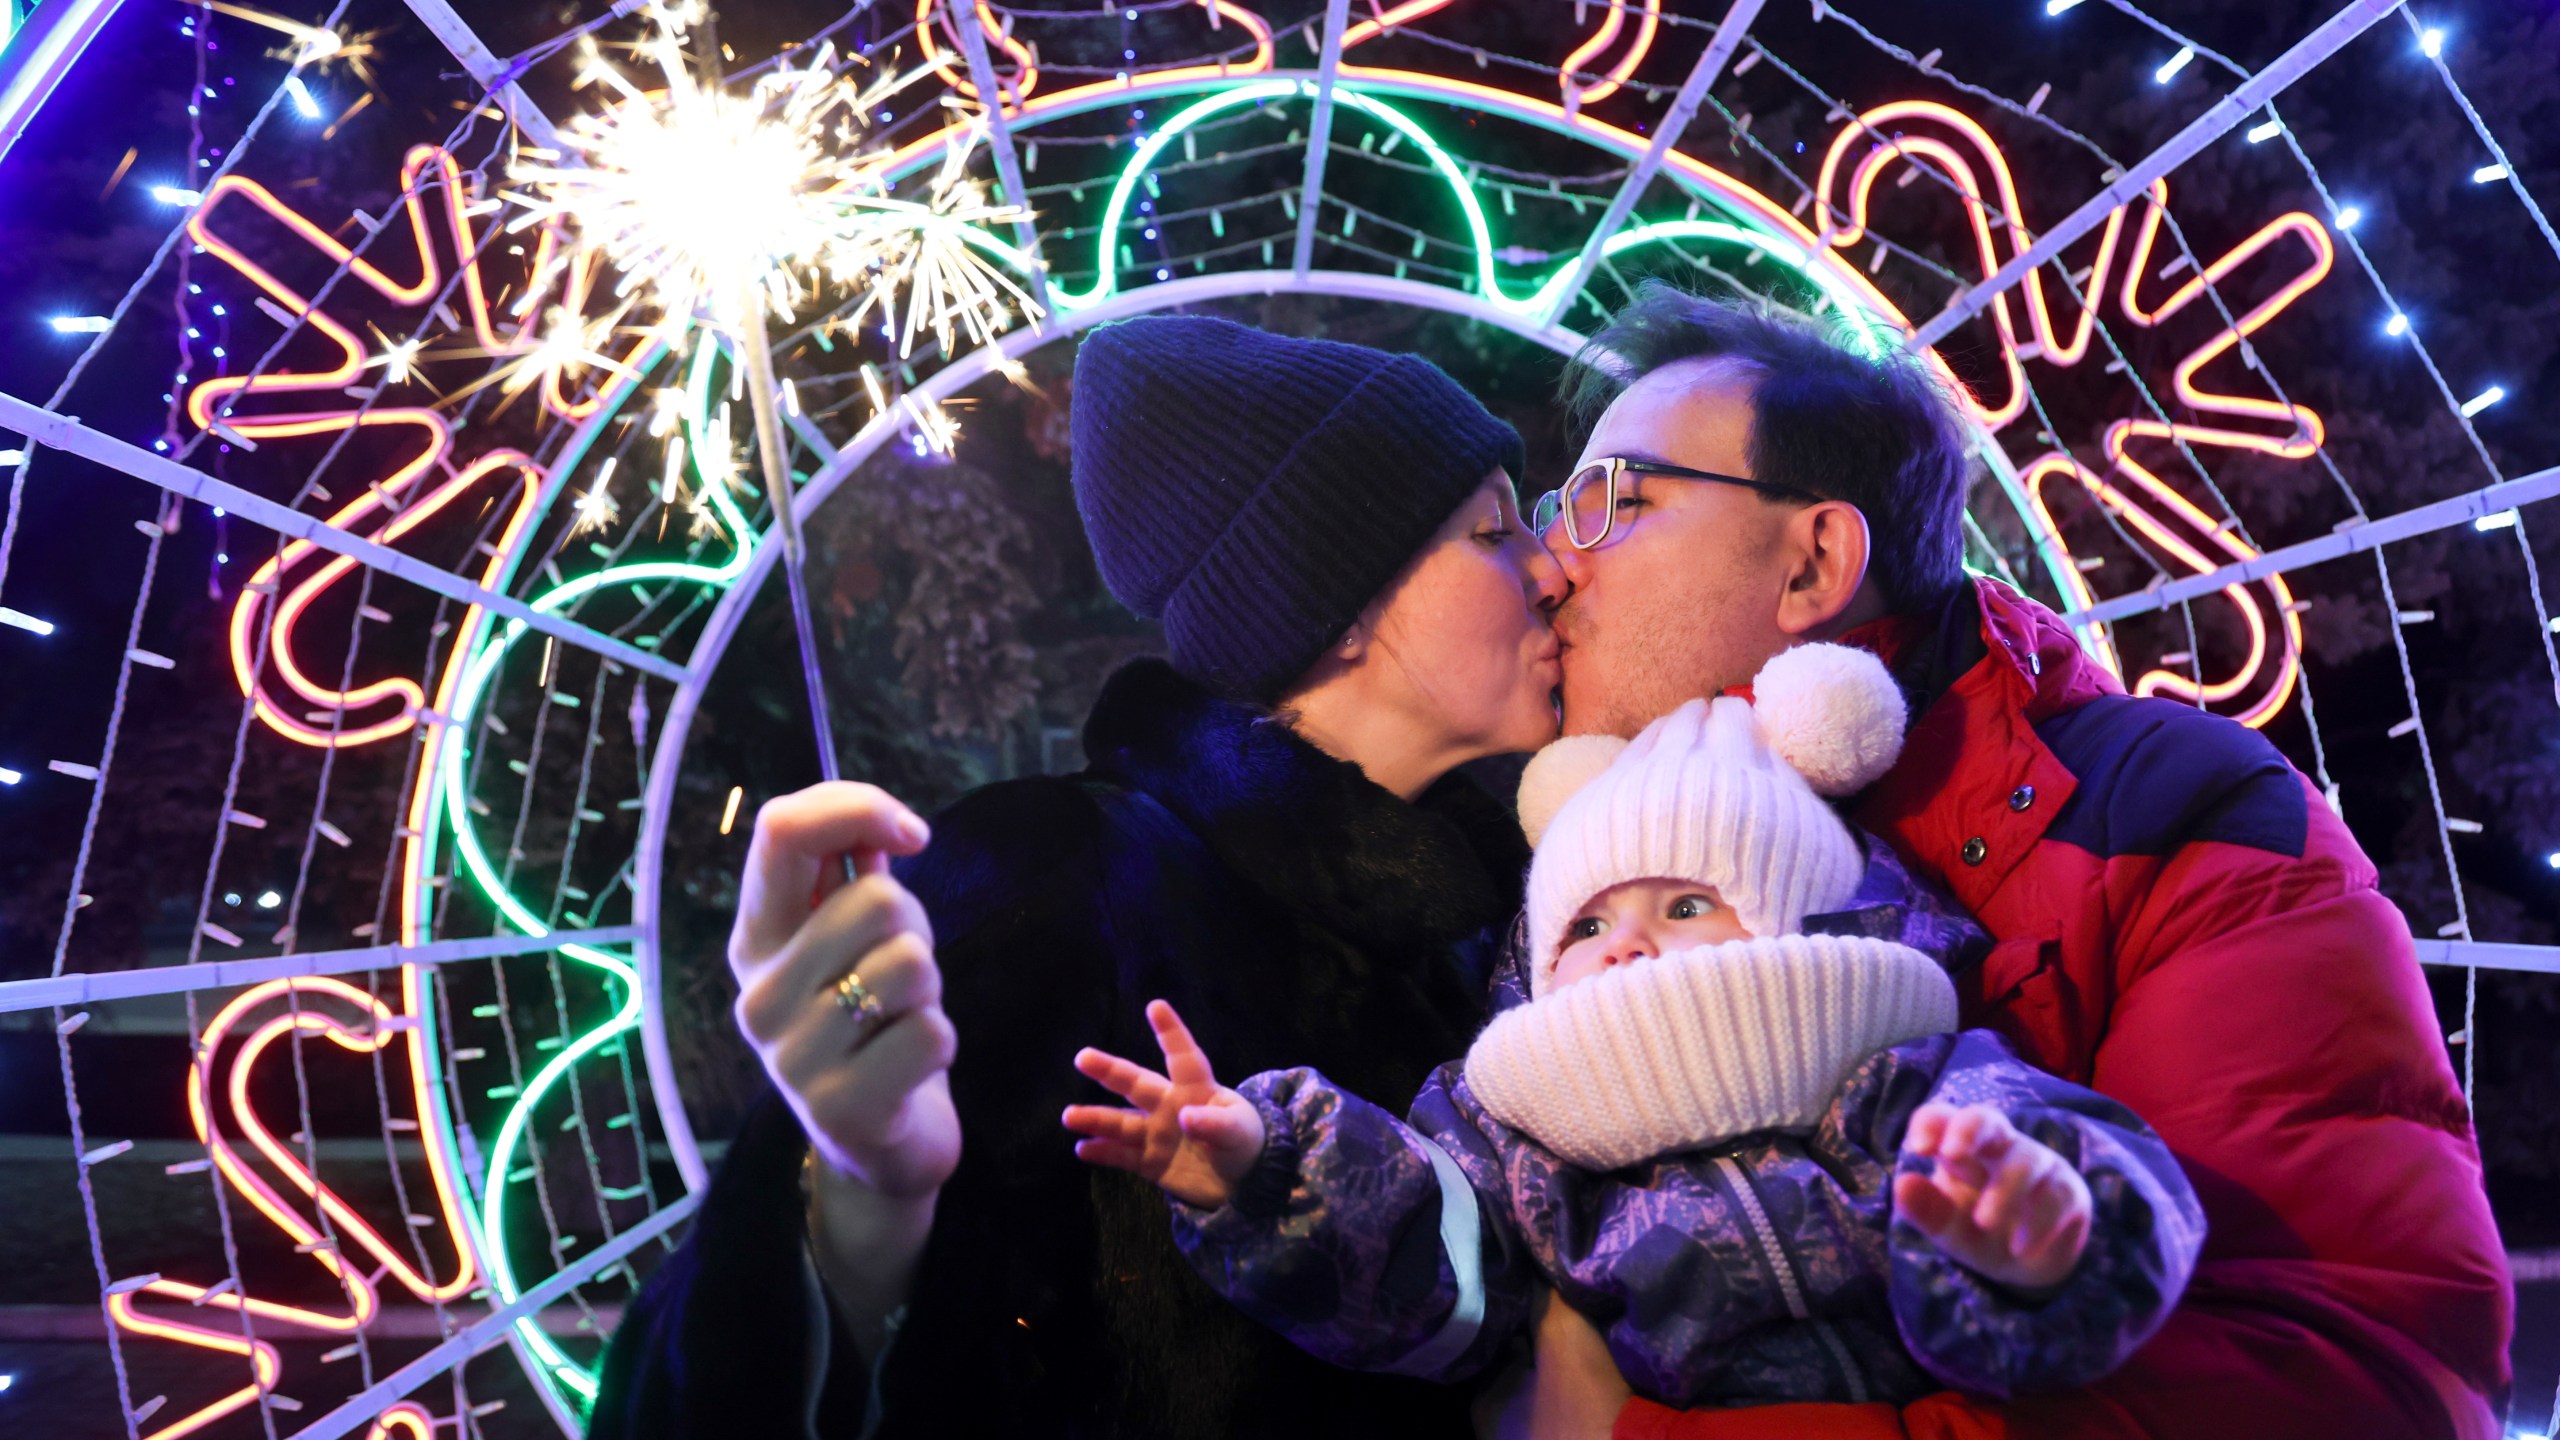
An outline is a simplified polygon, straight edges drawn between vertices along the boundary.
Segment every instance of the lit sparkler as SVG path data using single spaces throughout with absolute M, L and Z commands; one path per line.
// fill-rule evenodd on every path
M 979 227 L 1021 219 L 1021 212 L 995 204 L 957 161 L 936 172 L 922 201 L 892 193 L 886 151 L 863 145 L 869 113 L 924 72 L 859 85 L 837 74 L 830 44 L 784 58 L 742 90 L 732 90 L 688 61 L 686 35 L 703 17 L 692 0 L 679 9 L 648 0 L 650 31 L 633 49 L 659 72 L 661 88 L 644 90 L 591 49 L 577 82 L 611 92 L 607 106 L 561 127 L 561 151 L 525 150 L 510 170 L 511 230 L 544 224 L 563 239 L 533 291 L 608 263 L 623 276 L 600 319 L 559 319 L 519 365 L 528 376 L 595 361 L 607 334 L 636 325 L 679 349 L 697 325 L 726 335 L 746 376 L 758 450 L 778 530 L 825 779 L 838 776 L 803 578 L 804 549 L 795 512 L 766 327 L 769 314 L 788 321 L 820 285 L 861 286 L 860 311 L 896 315 L 903 294 L 907 348 L 925 331 L 945 347 L 961 332 L 982 343 L 1009 324 L 1014 307 L 1036 314 L 1033 300 L 996 267 L 994 256 L 1023 269 L 1025 259 Z M 953 429 L 937 409 L 902 406 L 935 448 L 948 447 Z M 724 483 L 731 467 L 724 443 L 718 456 L 696 457 L 707 484 Z M 672 507 L 681 481 L 680 451 L 671 454 L 663 500 Z
M 678 346 L 690 326 L 703 322 L 743 343 L 768 315 L 788 321 L 820 286 L 857 291 L 853 314 L 890 316 L 905 355 L 925 333 L 947 350 L 958 336 L 982 345 L 1038 306 L 1005 268 L 1026 269 L 1030 261 L 991 232 L 1022 217 L 966 172 L 971 146 L 959 146 L 914 199 L 891 192 L 885 151 L 862 146 L 869 114 L 928 71 L 882 76 L 864 87 L 836 74 L 834 50 L 822 43 L 797 64 L 788 56 L 741 92 L 718 85 L 687 62 L 686 39 L 697 13 L 652 2 L 644 11 L 653 30 L 632 48 L 660 73 L 660 88 L 644 89 L 591 49 L 577 81 L 612 93 L 604 110 L 572 118 L 561 130 L 562 153 L 525 149 L 510 170 L 511 230 L 547 224 L 564 239 L 533 291 L 607 261 L 623 275 L 602 316 L 571 323 L 555 317 L 546 339 L 515 363 L 538 376 L 592 360 L 609 333 L 637 325 Z M 770 390 L 753 345 L 742 360 Z

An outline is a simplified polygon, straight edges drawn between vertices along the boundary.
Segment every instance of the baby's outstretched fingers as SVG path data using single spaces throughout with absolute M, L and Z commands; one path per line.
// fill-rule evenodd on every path
M 1095 1139 L 1135 1144 L 1143 1140 L 1148 1116 L 1141 1111 L 1112 1106 L 1074 1105 L 1066 1108 L 1062 1114 L 1062 1124 L 1073 1133 Z
M 1142 1109 L 1151 1109 L 1160 1103 L 1169 1086 L 1168 1078 L 1133 1062 L 1088 1046 L 1074 1056 L 1076 1070 Z
M 1079 1159 L 1089 1163 L 1144 1174 L 1146 1163 L 1144 1151 L 1138 1146 L 1105 1139 L 1086 1138 L 1075 1143 L 1074 1152 Z
M 1169 1002 L 1160 999 L 1149 1002 L 1145 1012 L 1166 1061 L 1167 1076 L 1174 1085 L 1185 1089 L 1215 1086 L 1214 1072 L 1204 1051 Z

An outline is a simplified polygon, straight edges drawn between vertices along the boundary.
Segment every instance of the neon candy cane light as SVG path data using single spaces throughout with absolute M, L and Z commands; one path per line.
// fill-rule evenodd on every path
M 2207 390 L 2197 383 L 2197 373 L 2266 325 L 2330 272 L 2334 250 L 2325 226 L 2304 211 L 2283 214 L 2225 252 L 2153 307 L 2139 297 L 2169 201 L 2165 180 L 2146 191 L 2131 250 L 2124 258 L 2118 304 L 2132 323 L 2150 328 L 2185 310 L 2244 265 L 2289 236 L 2304 243 L 2310 259 L 2270 295 L 2187 353 L 2171 371 L 2172 393 L 2192 412 L 2282 424 L 2282 433 L 2156 420 L 2119 420 L 2109 427 L 2101 444 L 2111 468 L 2133 482 L 2130 490 L 2106 482 L 2064 451 L 2037 456 L 2019 470 L 2029 524 L 2045 545 L 2068 557 L 2042 489 L 2047 479 L 2068 474 L 2137 534 L 2198 574 L 2259 553 L 2128 453 L 2137 440 L 2234 449 L 2286 458 L 2305 458 L 2322 445 L 2323 421 L 2307 407 Z M 1857 244 L 1865 235 L 1873 188 L 1894 163 L 1934 164 L 1950 178 L 1974 240 L 1977 260 L 1986 276 L 2003 264 L 1993 230 L 1994 213 L 2014 221 L 2023 214 L 2010 168 L 1989 134 L 1962 113 L 1935 102 L 1909 101 L 1876 107 L 1842 129 L 1826 155 L 1815 190 L 1831 222 L 1823 237 L 1835 249 Z M 2260 683 L 2270 641 L 2266 606 L 2245 585 L 2228 586 L 2221 593 L 2235 605 L 2246 637 L 2245 656 L 2228 676 L 2203 682 L 2157 667 L 2134 679 L 2135 692 L 2221 705 L 2248 696 L 2234 717 L 2255 728 L 2278 714 L 2298 679 L 2302 631 L 2292 593 L 2282 575 L 2264 579 L 2282 634 L 2271 677 Z M 2022 297 L 2034 340 L 2022 343 L 2005 293 L 1991 307 L 2008 381 L 2008 399 L 1981 414 L 1993 429 L 2020 415 L 2026 404 L 2026 358 L 2068 368 L 2085 358 L 2099 304 L 2108 293 L 2126 214 L 2119 206 L 2105 220 L 2071 333 L 2058 331 L 2039 273 L 2029 272 Z M 2085 609 L 2096 599 L 2076 563 L 2052 567 L 2074 609 Z M 2104 626 L 2084 626 L 2084 638 L 2111 670 L 2120 668 Z M 1913 122 L 1942 125 L 1956 134 L 1961 146 L 1924 133 L 1887 131 Z M 2021 223 L 2006 223 L 2012 256 L 2033 243 Z M 1842 162 L 1863 138 L 1870 144 L 1850 169 L 1840 198 Z M 1993 182 L 1987 194 L 1966 152 L 1981 158 Z M 2211 558 L 2197 541 L 2222 553 Z
M 428 1156 L 442 1223 L 454 1246 L 452 1275 L 442 1281 L 416 1267 L 284 1146 L 258 1116 L 247 1089 L 258 1062 L 275 1041 L 293 1032 L 323 1036 L 350 1053 L 370 1053 L 408 1035 L 412 1073 L 426 1070 L 422 1035 L 379 999 L 333 977 L 307 976 L 256 985 L 224 1007 L 200 1037 L 187 1091 L 190 1123 L 229 1185 L 334 1279 L 347 1303 L 344 1314 L 260 1299 L 245 1292 L 159 1278 L 111 1299 L 115 1323 L 135 1333 L 252 1358 L 252 1384 L 208 1403 L 151 1433 L 150 1440 L 175 1440 L 251 1403 L 278 1383 L 281 1368 L 273 1345 L 206 1324 L 140 1311 L 143 1295 L 184 1303 L 191 1308 L 239 1311 L 258 1321 L 313 1331 L 347 1333 L 362 1329 L 379 1310 L 378 1279 L 387 1273 L 419 1300 L 436 1303 L 458 1299 L 477 1279 L 454 1180 L 433 1147 Z M 256 1026 L 229 1061 L 224 1096 L 233 1129 L 246 1136 L 257 1154 L 326 1215 L 329 1231 L 314 1223 L 250 1165 L 215 1119 L 215 1067 L 227 1040 L 250 1016 L 281 1001 L 290 1008 Z M 349 1238 L 382 1267 L 372 1277 L 347 1265 L 339 1247 Z M 352 1025 L 329 1012 L 341 1006 L 362 1018 Z M 304 999 L 329 1002 L 329 1009 L 301 1009 Z
M 116 1323 L 133 1332 L 250 1358 L 253 1383 L 152 1432 L 152 1440 L 174 1440 L 254 1401 L 278 1379 L 278 1355 L 271 1344 L 137 1309 L 143 1295 L 232 1310 L 257 1320 L 319 1331 L 360 1331 L 380 1309 L 376 1285 L 387 1274 L 420 1300 L 438 1303 L 458 1298 L 476 1279 L 473 1215 L 462 1201 L 449 1122 L 431 1050 L 432 1034 L 414 1018 L 431 1014 L 420 974 L 407 967 L 400 1012 L 338 980 L 309 976 L 253 988 L 224 1007 L 207 1028 L 189 1082 L 190 1119 L 227 1183 L 334 1278 L 347 1301 L 343 1314 L 269 1301 L 247 1293 L 162 1278 L 110 1299 Z M 249 1104 L 249 1080 L 276 1039 L 314 1033 L 352 1051 L 378 1050 L 407 1032 L 411 1095 L 422 1127 L 437 1210 L 455 1248 L 454 1273 L 441 1279 L 415 1268 L 276 1140 Z M 218 184 L 188 221 L 190 235 L 339 350 L 339 364 L 325 371 L 278 371 L 251 378 L 208 381 L 189 397 L 189 417 L 206 427 L 239 396 L 307 393 L 342 386 L 361 369 L 354 333 L 254 262 L 210 224 L 215 207 L 236 193 L 384 297 L 403 305 L 427 301 L 442 279 L 422 204 L 421 176 L 441 181 L 473 328 L 486 351 L 503 354 L 522 348 L 521 339 L 499 335 L 492 322 L 452 158 L 423 146 L 408 155 L 402 177 L 421 266 L 417 282 L 397 282 L 251 182 L 232 177 Z M 452 470 L 449 478 L 420 497 L 407 493 L 450 450 L 450 426 L 433 410 L 394 408 L 227 416 L 224 428 L 249 438 L 292 438 L 373 426 L 416 428 L 425 445 L 329 520 L 348 530 L 380 508 L 399 511 L 374 537 L 394 541 L 490 476 L 511 470 L 521 477 L 482 581 L 501 584 L 536 508 L 539 473 L 520 453 L 498 450 Z M 337 693 L 310 680 L 293 661 L 292 628 L 312 600 L 349 568 L 337 559 L 283 597 L 272 622 L 278 668 L 294 691 L 309 700 L 351 708 L 390 696 L 402 703 L 393 719 L 328 736 L 284 714 L 257 688 L 247 663 L 248 629 L 276 578 L 313 548 L 297 540 L 259 570 L 230 627 L 236 671 L 270 727 L 302 743 L 359 743 L 408 730 L 415 723 L 419 688 L 403 680 Z M 345 1266 L 328 1236 L 247 1162 L 215 1119 L 213 1071 L 224 1042 L 251 1013 L 281 998 L 295 1011 L 256 1027 L 227 1063 L 229 1129 L 248 1137 L 257 1155 L 382 1266 L 370 1276 Z M 372 1434 L 429 1433 L 428 1412 L 406 1401 L 377 1418 Z M 556 374 L 546 378 L 545 404 L 556 415 L 593 416 L 609 396 L 567 401 Z M 299 1008 L 305 997 L 356 1008 L 365 1018 L 357 1026 Z M 486 617 L 471 606 L 456 629 L 456 653 L 471 653 Z M 616 404 L 629 386 L 607 386 Z
M 1621 57 L 1595 82 L 1580 78 L 1585 66 L 1614 42 L 1622 29 L 1624 5 L 1618 0 L 1604 0 L 1601 25 L 1558 66 L 1558 79 L 1568 111 L 1578 111 L 1581 106 L 1602 100 L 1620 90 L 1649 52 L 1661 19 L 1661 0 L 1640 0 L 1636 7 L 1639 16 L 1636 34 Z M 1345 52 L 1448 7 L 1455 0 L 1409 0 L 1381 12 L 1372 4 L 1372 16 L 1351 25 L 1345 31 L 1341 46 Z
M 955 93 L 973 101 L 982 98 L 962 67 L 956 66 L 942 42 L 958 45 L 956 26 L 949 13 L 949 0 L 918 0 L 914 31 L 927 64 Z M 1014 74 L 1001 77 L 1000 89 L 1011 94 L 1016 102 L 1036 89 L 1040 78 L 1036 55 L 1024 42 L 1018 41 L 984 0 L 970 0 L 976 7 L 978 21 L 986 35 L 991 36 L 1014 61 Z
M 482 349 L 497 355 L 522 353 L 536 346 L 524 325 L 502 336 L 493 320 L 461 176 L 452 155 L 425 145 L 408 152 L 402 170 L 403 206 L 420 260 L 415 281 L 397 280 L 286 205 L 262 186 L 236 175 L 218 180 L 186 223 L 190 237 L 337 349 L 338 363 L 324 370 L 289 370 L 206 381 L 188 395 L 188 416 L 200 429 L 217 423 L 252 440 L 334 434 L 353 428 L 415 427 L 424 435 L 422 449 L 329 518 L 342 530 L 384 508 L 398 513 L 372 537 L 389 544 L 443 510 L 483 478 L 511 465 L 526 478 L 512 524 L 522 524 L 534 493 L 529 464 L 511 452 L 482 457 L 416 501 L 406 494 L 419 477 L 447 461 L 450 427 L 435 409 L 400 406 L 244 416 L 231 411 L 241 398 L 342 390 L 360 377 L 367 361 L 353 332 L 247 255 L 239 244 L 213 226 L 217 211 L 233 196 L 274 220 L 328 261 L 396 305 L 427 303 L 444 281 L 426 205 L 429 188 L 440 191 L 447 236 L 455 252 L 471 327 Z M 234 674 L 262 722 L 289 739 L 312 746 L 354 746 L 393 737 L 413 729 L 423 692 L 415 682 L 396 677 L 340 691 L 311 680 L 296 659 L 294 624 L 318 597 L 352 571 L 352 562 L 337 557 L 275 601 L 268 627 L 268 657 L 293 693 L 322 710 L 351 716 L 389 701 L 395 708 L 385 717 L 327 726 L 279 705 L 258 679 L 254 628 L 284 574 L 317 548 L 297 540 L 257 568 L 235 606 L 229 633 Z M 554 413 L 577 419 L 593 412 L 596 397 L 571 402 L 559 389 L 562 374 L 554 369 L 544 378 L 544 405 Z M 533 274 L 546 273 L 552 237 L 545 231 L 531 263 Z M 588 275 L 582 270 L 570 277 L 570 302 L 583 295 Z M 539 296 L 529 293 L 516 309 L 527 316 L 537 311 Z

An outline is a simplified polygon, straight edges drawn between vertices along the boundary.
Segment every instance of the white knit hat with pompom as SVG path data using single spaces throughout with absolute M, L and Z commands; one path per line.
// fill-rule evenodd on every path
M 1767 663 L 1752 684 L 1754 699 L 1692 700 L 1650 724 L 1632 743 L 1594 736 L 1568 737 L 1541 750 L 1524 773 L 1519 803 L 1525 829 L 1537 848 L 1527 884 L 1527 926 L 1533 994 L 1546 993 L 1570 921 L 1593 897 L 1618 884 L 1661 877 L 1715 888 L 1752 936 L 1795 933 L 1805 916 L 1835 909 L 1852 894 L 1863 872 L 1864 852 L 1822 797 L 1854 794 L 1882 776 L 1899 755 L 1907 713 L 1902 694 L 1881 662 L 1870 651 L 1816 642 L 1789 649 Z

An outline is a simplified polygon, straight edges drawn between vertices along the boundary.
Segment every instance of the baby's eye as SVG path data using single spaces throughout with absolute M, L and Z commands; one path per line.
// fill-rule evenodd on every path
M 1605 921 L 1595 916 L 1586 916 L 1575 920 L 1568 926 L 1568 940 L 1578 941 L 1596 937 L 1606 929 Z
M 1498 548 L 1506 544 L 1517 532 L 1511 528 L 1503 527 L 1478 532 L 1475 538 L 1493 548 Z
M 1671 903 L 1667 913 L 1668 918 L 1677 921 L 1700 919 L 1712 914 L 1717 908 L 1716 902 L 1708 896 L 1693 894 L 1680 897 Z

